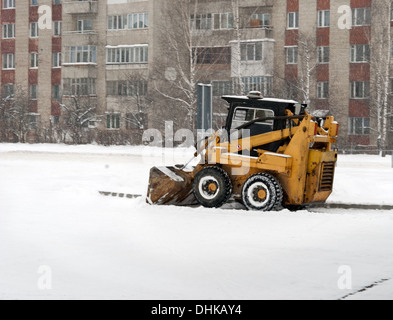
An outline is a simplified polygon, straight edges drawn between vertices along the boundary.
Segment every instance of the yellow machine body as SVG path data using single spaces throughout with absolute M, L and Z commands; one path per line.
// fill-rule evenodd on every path
M 311 115 L 305 113 L 300 117 L 294 117 L 290 110 L 286 110 L 288 121 L 292 122 L 289 128 L 282 129 L 228 142 L 221 138 L 220 134 L 216 133 L 206 140 L 202 150 L 200 163 L 191 171 L 187 172 L 178 168 L 153 168 L 151 172 L 147 200 L 151 204 L 189 205 L 197 203 L 192 190 L 198 188 L 192 183 L 199 172 L 209 167 L 215 167 L 225 171 L 230 180 L 231 188 L 231 197 L 238 200 L 242 200 L 242 191 L 246 182 L 255 175 L 263 173 L 273 176 L 279 183 L 282 189 L 282 205 L 295 207 L 315 203 L 324 203 L 331 194 L 333 189 L 334 173 L 337 160 L 337 153 L 332 147 L 338 135 L 339 125 L 332 116 L 325 118 L 321 126 Z M 258 149 L 258 146 L 263 146 L 280 140 L 282 144 L 276 152 Z M 258 195 L 263 198 L 268 190 L 259 187 Z M 209 189 L 214 190 L 217 186 L 210 184 Z M 254 156 L 250 156 L 251 151 L 254 151 Z

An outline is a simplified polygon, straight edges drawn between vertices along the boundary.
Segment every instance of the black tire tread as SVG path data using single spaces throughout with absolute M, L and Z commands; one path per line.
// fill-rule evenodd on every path
M 246 204 L 246 200 L 244 198 L 244 194 L 245 190 L 249 185 L 258 180 L 262 177 L 269 180 L 269 182 L 273 185 L 274 191 L 274 195 L 273 202 L 274 203 L 267 206 L 267 210 L 263 210 L 266 211 L 278 211 L 282 210 L 283 196 L 284 196 L 282 187 L 279 181 L 273 176 L 267 173 L 257 173 L 249 178 L 245 183 L 243 186 L 242 192 L 243 202 L 248 209 L 251 210 L 255 210 L 255 208 L 253 208 L 249 205 Z
M 195 197 L 200 204 L 206 207 L 211 208 L 218 208 L 223 206 L 231 197 L 233 188 L 231 179 L 226 171 L 216 166 L 210 166 L 212 167 L 207 167 L 201 170 L 196 176 L 194 180 L 193 190 Z M 205 175 L 210 175 L 223 178 L 223 184 L 225 192 L 217 199 L 208 203 L 200 196 L 198 191 L 197 191 L 199 179 Z

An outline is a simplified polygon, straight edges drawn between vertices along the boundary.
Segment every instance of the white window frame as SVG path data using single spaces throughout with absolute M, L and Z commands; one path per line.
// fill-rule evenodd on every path
M 131 46 L 111 47 L 107 48 L 106 53 L 106 61 L 107 65 L 114 64 L 141 64 L 148 63 L 148 45 L 137 45 L 135 46 Z
M 56 36 L 61 36 L 62 34 L 62 21 L 53 21 L 53 35 Z
M 294 65 L 298 64 L 298 46 L 289 46 L 285 48 L 286 50 L 286 64 L 290 65 Z
M 61 57 L 62 59 L 62 53 L 60 52 L 53 52 L 52 55 L 52 68 L 60 68 L 62 64 Z
M 258 76 L 254 77 L 242 77 L 242 83 L 244 84 L 245 90 L 246 91 L 248 92 L 253 91 L 257 91 L 261 92 L 264 96 L 268 96 L 272 94 L 273 82 L 273 77 L 269 76 Z
M 359 44 L 357 45 L 351 45 L 351 51 L 350 62 L 353 63 L 366 63 L 370 62 L 370 48 L 369 44 Z M 358 59 L 359 57 L 360 55 L 360 59 Z
M 328 99 L 329 97 L 329 82 L 325 81 L 322 81 L 317 83 L 317 98 L 320 99 Z
M 97 47 L 93 45 L 86 45 L 84 46 L 69 46 L 65 48 L 65 57 L 64 64 L 81 65 L 92 64 L 96 64 L 97 56 Z
M 271 25 L 271 17 L 270 13 L 264 13 L 262 14 L 252 14 L 251 16 L 251 20 L 259 20 L 260 22 L 260 26 L 258 27 L 263 28 L 270 27 Z
M 5 70 L 14 70 L 15 68 L 15 54 L 13 53 L 6 53 L 2 55 L 2 69 Z
M 370 135 L 371 131 L 370 118 L 366 117 L 352 117 L 348 118 L 348 131 L 349 135 L 353 135 L 360 136 Z M 360 128 L 361 132 L 357 132 Z
M 38 85 L 36 84 L 31 84 L 29 88 L 29 94 L 30 100 L 38 100 Z
M 318 55 L 317 60 L 319 64 L 328 64 L 330 61 L 330 47 L 328 46 L 318 46 L 317 51 L 318 49 Z
M 371 8 L 369 7 L 364 7 L 362 8 L 356 8 L 352 9 L 352 25 L 355 26 L 370 26 L 371 24 Z
M 369 99 L 370 95 L 370 83 L 367 81 L 354 81 L 350 83 L 351 100 L 352 99 Z
M 93 21 L 90 19 L 81 19 L 77 21 L 77 32 L 80 33 L 84 34 L 87 33 L 91 33 L 93 30 Z
M 106 113 L 106 118 L 107 116 L 106 122 L 106 126 L 107 130 L 119 130 L 121 127 L 121 114 L 117 112 L 112 112 L 114 113 Z
M 11 39 L 15 38 L 15 24 L 3 24 L 2 27 L 2 33 L 3 39 Z
M 38 68 L 38 53 L 34 52 L 33 52 L 31 53 L 30 54 L 30 69 L 34 69 Z
M 14 99 L 15 91 L 15 84 L 11 83 L 7 83 L 9 84 L 4 84 L 2 87 L 1 95 L 3 99 L 7 98 L 8 97 L 10 99 Z M 8 92 L 5 92 L 6 91 Z
M 232 12 L 226 12 L 224 13 L 217 13 L 213 14 L 213 21 L 214 21 L 213 25 L 213 29 L 216 30 L 226 30 L 233 29 L 234 27 L 234 16 Z
M 192 30 L 212 30 L 213 28 L 213 14 L 210 13 L 206 14 L 195 14 L 197 15 L 191 14 L 191 22 L 190 20 Z
M 96 96 L 96 79 L 94 78 L 66 78 L 64 79 L 63 80 L 63 95 L 70 96 Z
M 330 10 L 322 10 L 318 11 L 318 27 L 321 28 L 330 27 Z
M 261 42 L 251 42 L 241 43 L 241 61 L 262 61 L 263 59 L 263 42 L 259 41 Z
M 39 36 L 39 31 L 38 22 L 31 22 L 30 25 L 29 34 L 30 38 L 38 38 Z
M 299 12 L 297 11 L 295 12 L 288 12 L 287 17 L 287 29 L 299 29 Z
M 15 0 L 3 0 L 3 9 L 14 9 L 15 7 Z

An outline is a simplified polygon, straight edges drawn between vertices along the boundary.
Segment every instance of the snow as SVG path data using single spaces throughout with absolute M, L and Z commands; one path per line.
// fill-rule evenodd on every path
M 105 197 L 98 194 L 98 190 L 131 193 L 146 193 L 150 167 L 187 162 L 194 152 L 190 149 L 165 150 L 146 147 L 124 147 L 0 144 L 0 299 L 341 299 L 391 299 L 393 295 L 393 212 L 328 209 L 292 213 L 286 210 L 273 213 L 255 213 L 238 210 L 149 206 L 144 199 L 132 199 Z M 340 155 L 336 175 L 335 190 L 329 201 L 347 203 L 392 204 L 393 174 L 390 157 Z M 343 265 L 350 266 L 352 273 L 352 288 L 344 290 L 337 285 L 342 275 L 337 272 Z M 51 271 L 51 286 L 47 291 L 39 286 L 43 267 Z M 362 292 L 355 293 L 381 280 L 390 279 Z

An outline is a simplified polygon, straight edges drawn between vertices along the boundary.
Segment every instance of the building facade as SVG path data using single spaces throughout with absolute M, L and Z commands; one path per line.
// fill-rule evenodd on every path
M 122 131 L 139 133 L 150 127 L 162 128 L 164 121 L 174 121 L 177 126 L 189 127 L 194 118 L 195 94 L 191 94 L 198 82 L 209 83 L 213 85 L 215 123 L 217 128 L 224 124 L 226 108 L 220 97 L 226 94 L 243 94 L 252 90 L 262 91 L 263 95 L 297 99 L 310 104 L 310 111 L 337 116 L 341 126 L 340 143 L 343 148 L 374 147 L 382 143 L 387 149 L 391 130 L 390 111 L 390 98 L 382 99 L 388 91 L 380 89 L 390 76 L 390 67 L 384 78 L 378 77 L 387 66 L 379 61 L 391 61 L 390 14 L 387 20 L 375 0 L 281 0 L 206 0 L 190 1 L 168 0 L 109 0 L 105 1 L 43 0 L 1 0 L 1 84 L 3 100 L 20 90 L 27 96 L 32 130 L 39 124 L 47 127 L 60 125 L 67 113 L 65 106 L 73 104 L 86 111 L 83 121 L 83 128 L 112 132 Z M 50 11 L 52 28 L 42 28 L 43 18 Z

